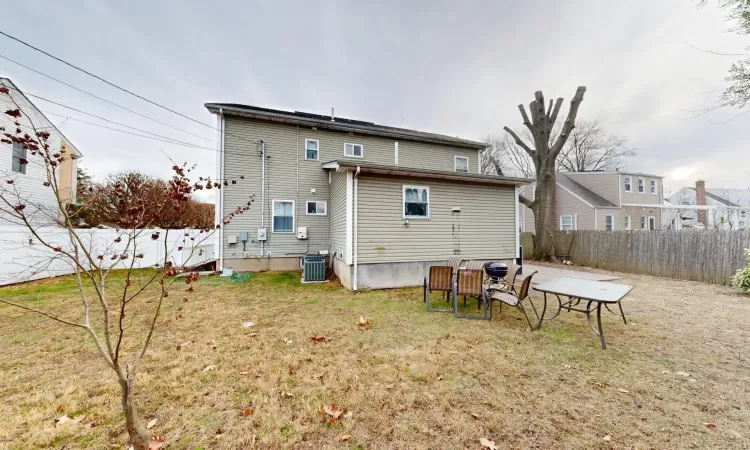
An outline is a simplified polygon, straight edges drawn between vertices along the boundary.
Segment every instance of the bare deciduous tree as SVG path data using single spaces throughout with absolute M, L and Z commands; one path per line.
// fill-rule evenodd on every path
M 592 121 L 579 123 L 572 132 L 566 144 L 558 157 L 558 171 L 577 172 L 603 170 L 615 170 L 623 163 L 623 159 L 634 156 L 636 152 L 628 147 L 626 139 L 613 135 L 606 136 L 598 121 Z
M 530 119 L 522 103 L 518 107 L 524 124 L 529 131 L 533 139 L 532 145 L 525 143 L 513 130 L 505 125 L 504 130 L 512 137 L 515 143 L 527 153 L 533 162 L 536 179 L 535 199 L 531 200 L 524 196 L 520 196 L 519 201 L 532 210 L 535 218 L 536 241 L 533 256 L 534 260 L 556 261 L 552 233 L 555 228 L 553 214 L 556 161 L 568 138 L 575 127 L 575 119 L 587 88 L 579 86 L 571 102 L 567 117 L 558 136 L 553 139 L 552 132 L 563 102 L 561 97 L 554 102 L 550 99 L 549 106 L 546 105 L 542 91 L 536 91 L 534 100 L 529 105 Z
M 136 270 L 144 256 L 143 243 L 161 238 L 159 232 L 146 231 L 165 215 L 178 222 L 193 191 L 211 187 L 217 189 L 224 187 L 222 182 L 202 179 L 195 181 L 188 178 L 191 170 L 184 165 L 173 165 L 173 178 L 162 184 L 163 192 L 158 197 L 156 210 L 147 207 L 148 199 L 131 199 L 127 207 L 119 211 L 117 219 L 118 235 L 112 242 L 96 245 L 79 229 L 66 209 L 59 185 L 60 167 L 64 160 L 74 156 L 53 148 L 49 140 L 50 133 L 40 130 L 30 115 L 23 112 L 6 87 L 0 87 L 0 95 L 7 95 L 16 107 L 4 113 L 14 119 L 14 130 L 2 130 L 1 145 L 22 145 L 28 154 L 18 162 L 43 174 L 38 183 L 53 192 L 56 203 L 55 211 L 50 211 L 20 189 L 18 180 L 9 175 L 0 186 L 0 217 L 25 227 L 28 233 L 28 245 L 48 256 L 48 260 L 63 261 L 73 269 L 80 297 L 79 311 L 75 316 L 69 312 L 58 313 L 38 306 L 0 297 L 0 302 L 53 320 L 60 324 L 80 329 L 90 337 L 97 351 L 120 385 L 121 406 L 130 443 L 137 450 L 162 448 L 164 440 L 151 438 L 139 417 L 135 402 L 136 377 L 158 327 L 162 306 L 171 292 L 176 292 L 180 285 L 186 294 L 168 297 L 180 301 L 194 291 L 194 282 L 198 280 L 198 273 L 188 270 L 186 262 L 193 256 L 187 248 L 196 249 L 210 238 L 213 231 L 249 209 L 253 202 L 252 198 L 222 220 L 221 224 L 194 234 L 173 231 L 183 236 L 174 249 L 169 246 L 169 229 L 164 230 L 164 246 L 159 252 L 159 268 L 146 272 Z M 56 220 L 66 236 L 64 242 L 52 241 L 43 228 Z M 114 193 L 116 203 L 125 202 L 129 195 L 121 185 Z M 120 268 L 124 283 L 107 282 L 111 272 Z M 173 263 L 174 252 L 181 252 L 184 257 L 181 266 Z
M 534 174 L 533 164 L 530 158 L 523 148 L 516 144 L 513 138 L 506 134 L 501 137 L 491 136 L 485 138 L 485 143 L 487 141 L 489 154 L 492 158 L 487 166 L 483 165 L 483 173 L 497 173 L 497 167 L 501 169 L 503 174 L 527 178 L 532 178 Z M 529 140 L 532 140 L 529 134 L 525 132 L 525 137 Z

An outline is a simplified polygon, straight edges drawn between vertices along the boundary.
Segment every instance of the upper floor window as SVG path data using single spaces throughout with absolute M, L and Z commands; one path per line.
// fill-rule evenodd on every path
M 454 156 L 454 170 L 455 172 L 459 172 L 468 173 L 469 169 L 468 170 L 469 162 L 468 157 L 462 156 Z
M 412 186 L 404 185 L 403 188 L 404 218 L 429 218 L 429 187 L 423 186 Z
M 294 201 L 290 200 L 273 200 L 273 211 L 272 232 L 276 233 L 281 232 L 285 232 L 290 233 L 294 231 Z
M 12 171 L 17 173 L 26 174 L 26 167 L 27 163 L 26 158 L 27 156 L 25 147 L 23 143 L 13 142 L 12 151 Z
M 346 143 L 348 144 L 344 144 L 345 149 L 345 156 L 363 158 L 363 146 L 360 144 L 352 144 Z
M 657 195 L 657 181 L 655 180 L 650 180 L 650 193 L 653 195 Z
M 327 201 L 306 201 L 306 215 L 327 215 Z
M 624 188 L 625 192 L 632 192 L 632 178 L 630 177 L 624 177 Z
M 638 192 L 641 193 L 645 193 L 645 179 L 640 177 L 638 179 Z
M 573 216 L 569 215 L 562 215 L 564 216 L 560 216 L 560 229 L 563 231 L 569 231 L 573 230 Z
M 305 160 L 319 160 L 319 141 L 312 139 L 305 139 Z

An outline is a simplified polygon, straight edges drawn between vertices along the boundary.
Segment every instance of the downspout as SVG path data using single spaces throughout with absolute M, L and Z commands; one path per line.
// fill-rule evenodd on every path
M 261 228 L 264 228 L 265 202 L 265 143 L 261 140 L 261 179 Z M 265 256 L 264 255 L 264 247 L 265 241 L 261 241 L 261 257 Z M 268 235 L 266 231 L 266 238 Z
M 218 251 L 218 270 L 223 272 L 223 260 L 224 226 L 223 221 L 224 193 L 224 189 L 216 189 L 216 194 L 218 202 L 218 207 L 216 213 L 216 224 L 221 225 L 218 235 L 218 242 L 215 247 Z M 217 181 L 221 180 L 224 176 L 224 137 L 225 125 L 223 113 L 223 109 L 219 107 L 219 114 L 217 120 L 219 120 L 219 135 L 217 141 L 219 147 L 217 157 Z
M 299 204 L 299 125 L 297 125 L 296 130 L 296 195 L 294 207 L 294 220 L 293 227 L 294 229 L 294 225 L 299 226 L 299 218 L 298 214 Z M 308 249 L 309 247 L 309 241 L 307 241 Z M 294 233 L 298 230 L 293 229 Z
M 353 279 L 353 291 L 358 291 L 358 176 L 361 170 L 360 166 L 357 166 L 354 176 L 353 187 L 353 266 L 354 270 Z
M 598 224 L 597 209 L 595 206 L 593 210 L 594 214 L 594 225 L 595 225 L 594 229 L 597 230 L 598 230 Z

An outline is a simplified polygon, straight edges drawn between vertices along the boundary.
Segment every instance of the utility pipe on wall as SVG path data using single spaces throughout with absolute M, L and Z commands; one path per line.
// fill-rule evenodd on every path
M 262 140 L 260 141 L 261 147 L 261 210 L 261 228 L 265 227 L 264 226 L 265 204 L 265 144 Z M 265 242 L 261 240 L 261 257 L 264 256 L 264 246 Z M 266 237 L 269 235 L 266 233 Z
M 357 166 L 353 179 L 353 232 L 353 266 L 354 270 L 353 279 L 353 291 L 358 291 L 358 176 L 361 170 L 360 166 Z

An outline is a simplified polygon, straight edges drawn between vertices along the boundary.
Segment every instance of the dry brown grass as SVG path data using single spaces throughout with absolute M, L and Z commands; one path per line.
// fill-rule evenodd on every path
M 426 313 L 419 288 L 353 294 L 333 283 L 301 286 L 297 273 L 255 274 L 249 283 L 211 285 L 213 279 L 203 279 L 198 293 L 188 304 L 176 297 L 168 304 L 160 330 L 144 362 L 136 398 L 145 420 L 158 419 L 152 433 L 164 435 L 173 449 L 299 448 L 480 448 L 479 438 L 487 437 L 503 448 L 749 448 L 750 442 L 750 367 L 748 363 L 750 299 L 729 288 L 632 275 L 622 281 L 636 286 L 623 305 L 631 323 L 625 326 L 613 315 L 604 316 L 609 350 L 603 351 L 581 314 L 565 313 L 536 332 L 527 332 L 518 312 L 505 308 L 500 319 L 491 322 L 460 320 L 447 315 Z M 116 381 L 82 333 L 0 306 L 0 448 L 109 448 L 126 443 Z M 0 291 L 0 295 L 61 307 L 77 293 L 68 278 Z M 333 403 L 353 414 L 332 424 L 320 408 Z M 81 423 L 53 428 L 55 417 L 84 417 Z M 363 331 L 357 323 L 360 316 L 370 317 L 372 328 Z M 327 336 L 328 343 L 313 342 L 312 336 Z M 253 328 L 240 326 L 248 319 L 258 324 Z M 177 346 L 190 340 L 193 344 L 177 350 Z M 252 408 L 252 416 L 240 412 Z

